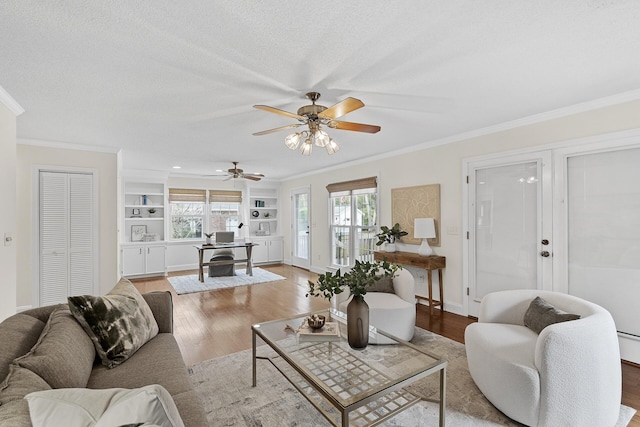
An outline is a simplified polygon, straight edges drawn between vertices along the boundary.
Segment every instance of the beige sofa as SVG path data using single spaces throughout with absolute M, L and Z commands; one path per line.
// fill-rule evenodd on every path
M 159 333 L 122 364 L 109 370 L 96 357 L 86 387 L 90 389 L 123 388 L 137 388 L 152 384 L 159 384 L 169 392 L 174 401 L 185 426 L 207 426 L 206 418 L 198 396 L 193 389 L 180 351 L 173 334 L 173 306 L 171 294 L 167 292 L 154 292 L 142 295 L 151 309 L 159 327 Z M 59 306 L 47 306 L 22 312 L 4 320 L 0 325 L 0 382 L 4 381 L 8 374 L 13 360 L 29 352 L 39 338 L 51 313 Z M 30 426 L 30 421 L 27 402 L 22 399 L 16 399 L 15 393 L 8 395 L 0 390 L 0 426 Z M 69 377 L 73 376 L 74 372 L 69 372 Z M 59 373 L 64 377 L 66 372 Z M 13 399 L 12 404 L 7 399 Z

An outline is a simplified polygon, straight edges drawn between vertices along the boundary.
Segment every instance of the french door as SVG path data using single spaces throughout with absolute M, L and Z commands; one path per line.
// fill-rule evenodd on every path
M 292 240 L 291 244 L 292 252 L 292 265 L 306 269 L 310 269 L 310 195 L 309 188 L 293 189 L 291 193 L 292 205 Z
M 468 180 L 468 210 L 467 215 L 469 227 L 468 246 L 468 311 L 471 316 L 478 316 L 480 300 L 488 293 L 511 289 L 551 289 L 553 244 L 552 239 L 552 184 L 551 151 L 544 151 L 528 154 L 516 155 L 471 162 L 467 164 Z

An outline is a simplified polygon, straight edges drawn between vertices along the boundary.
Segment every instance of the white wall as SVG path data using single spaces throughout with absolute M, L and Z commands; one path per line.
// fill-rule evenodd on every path
M 2 272 L 2 279 L 0 279 L 0 292 L 2 296 L 0 300 L 0 321 L 16 313 L 16 276 L 17 272 L 16 259 L 16 242 L 19 236 L 16 229 L 16 114 L 0 100 L 0 194 L 2 198 L 2 207 L 0 211 L 0 238 L 4 241 L 5 234 L 10 234 L 14 240 L 9 247 L 0 242 L 0 272 Z
M 17 220 L 17 233 L 20 237 L 17 246 L 17 303 L 20 308 L 32 305 L 32 263 L 32 244 L 34 236 L 32 232 L 33 204 L 33 183 L 34 171 L 37 166 L 71 167 L 97 169 L 99 183 L 98 238 L 99 242 L 98 247 L 99 290 L 102 295 L 111 290 L 118 280 L 118 258 L 119 254 L 117 217 L 118 213 L 117 195 L 118 191 L 117 166 L 117 154 L 56 148 L 19 144 L 17 148 L 17 210 L 19 214 Z
M 326 184 L 377 175 L 379 188 L 379 225 L 391 225 L 391 189 L 404 187 L 439 183 L 441 187 L 441 246 L 433 248 L 435 253 L 447 257 L 447 266 L 444 273 L 445 301 L 448 311 L 463 313 L 463 290 L 466 286 L 462 281 L 462 237 L 467 228 L 462 223 L 462 160 L 465 158 L 543 145 L 578 138 L 624 130 L 640 128 L 640 101 L 634 101 L 515 127 L 442 145 L 359 164 L 350 165 L 332 170 L 284 181 L 280 187 L 282 224 L 290 224 L 291 209 L 289 196 L 291 189 L 309 185 L 311 189 L 312 209 L 312 230 L 311 265 L 313 271 L 324 271 L 329 264 L 328 210 Z M 291 251 L 290 227 L 284 226 L 285 258 L 289 258 Z M 450 234 L 446 231 L 451 227 L 457 228 L 458 234 Z M 409 250 L 417 251 L 417 246 Z

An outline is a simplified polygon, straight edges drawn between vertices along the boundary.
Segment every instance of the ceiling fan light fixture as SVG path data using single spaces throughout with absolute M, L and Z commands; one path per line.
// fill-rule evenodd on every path
M 296 150 L 299 146 L 301 141 L 301 134 L 297 132 L 292 134 L 291 134 L 286 137 L 284 142 L 287 147 L 292 150 Z
M 330 155 L 335 153 L 336 152 L 340 149 L 339 145 L 331 138 L 329 138 L 329 142 L 325 145 L 325 149 L 326 149 L 328 154 Z
M 320 147 L 325 147 L 330 140 L 331 139 L 327 133 L 319 128 L 314 133 L 314 137 L 315 145 L 319 146 Z
M 300 151 L 303 156 L 309 156 L 311 153 L 313 148 L 313 144 L 311 142 L 310 138 L 307 138 L 301 146 Z

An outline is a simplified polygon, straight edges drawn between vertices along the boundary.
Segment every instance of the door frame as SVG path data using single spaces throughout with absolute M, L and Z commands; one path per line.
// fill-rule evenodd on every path
M 40 222 L 40 172 L 46 172 L 63 173 L 68 174 L 73 173 L 88 174 L 92 175 L 92 185 L 94 194 L 93 201 L 93 216 L 92 221 L 94 225 L 93 230 L 93 260 L 94 264 L 93 279 L 93 295 L 99 294 L 99 279 L 100 275 L 99 230 L 100 226 L 99 219 L 99 171 L 95 168 L 85 168 L 61 166 L 41 165 L 33 165 L 32 169 L 31 228 L 31 258 L 32 262 L 31 275 L 31 297 L 32 307 L 40 307 L 40 232 L 39 228 Z
M 291 210 L 291 265 L 309 270 L 311 269 L 312 226 L 311 228 L 312 221 L 311 214 L 312 216 L 311 201 L 311 187 L 309 186 L 295 188 L 290 190 Z M 304 259 L 295 256 L 297 241 L 297 216 L 295 196 L 299 194 L 307 194 L 308 210 L 308 238 L 307 263 L 301 262 L 299 261 Z
M 553 232 L 553 161 L 552 150 L 542 147 L 535 150 L 527 150 L 523 152 L 500 153 L 492 155 L 466 159 L 463 160 L 463 213 L 463 230 L 467 231 L 462 235 L 463 281 L 463 308 L 466 315 L 471 315 L 471 289 L 475 284 L 471 273 L 475 268 L 475 242 L 476 237 L 474 233 L 475 209 L 475 171 L 480 169 L 540 161 L 539 177 L 541 186 L 537 196 L 537 215 L 539 219 L 538 228 L 536 235 L 538 252 L 542 250 L 541 239 L 552 239 L 550 245 L 543 248 L 553 254 L 554 241 Z M 542 260 L 538 257 L 539 261 L 537 265 L 537 285 L 538 289 L 552 290 L 553 286 L 554 256 Z

